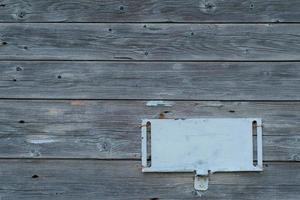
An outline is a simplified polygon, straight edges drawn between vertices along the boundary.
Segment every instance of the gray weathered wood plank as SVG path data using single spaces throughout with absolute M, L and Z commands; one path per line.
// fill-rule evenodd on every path
M 39 61 L 29 62 L 2 61 L 0 64 L 0 98 L 35 98 L 100 99 L 173 99 L 182 100 L 186 99 L 203 100 L 300 100 L 300 62 L 188 62 L 85 62 L 73 62 L 57 61 L 43 62 Z
M 300 16 L 299 12 L 300 4 L 298 0 L 254 0 L 250 1 L 246 0 L 228 0 L 224 1 L 208 0 L 174 0 L 170 1 L 150 0 L 145 0 L 141 1 L 135 0 L 103 0 L 99 1 L 91 0 L 76 0 L 70 1 L 49 0 L 45 1 L 35 0 L 2 0 L 0 6 L 0 22 L 300 22 Z
M 0 100 L 0 158 L 91 158 L 114 159 L 140 159 L 140 127 L 141 119 L 148 118 L 188 118 L 211 117 L 262 117 L 264 124 L 264 136 L 263 140 L 264 150 L 264 160 L 271 161 L 300 161 L 300 102 L 231 102 L 209 101 L 187 101 L 159 102 L 157 107 L 154 101 L 84 101 L 74 100 L 70 101 L 62 100 Z
M 263 61 L 268 60 L 299 60 L 300 56 L 300 24 L 144 24 L 125 24 L 116 23 L 110 24 L 104 23 L 100 24 L 94 23 L 85 24 L 79 23 L 5 23 L 0 26 L 1 37 L 0 56 L 0 60 L 14 59 L 45 60 L 259 60 Z
M 90 199 L 151 199 L 196 199 L 200 198 L 200 194 L 193 190 L 193 173 L 179 173 L 161 174 L 157 173 L 147 174 L 142 174 L 139 161 L 108 161 L 86 160 L 82 161 L 78 160 L 1 160 L 0 165 L 0 194 L 2 199 Z M 202 198 L 206 199 L 247 200 L 283 199 L 288 200 L 300 199 L 300 178 L 299 171 L 300 163 L 266 163 L 263 173 L 217 173 L 212 175 L 209 185 L 209 190 L 202 194 Z

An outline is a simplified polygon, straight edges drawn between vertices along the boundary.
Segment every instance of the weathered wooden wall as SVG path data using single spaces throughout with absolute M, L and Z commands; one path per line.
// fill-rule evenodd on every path
M 300 9 L 299 0 L 166 0 L 65 0 L 0 0 L 0 200 L 29 199 L 139 199 L 155 200 L 160 199 L 236 199 L 257 200 L 280 199 L 295 200 L 300 199 Z M 264 151 L 264 171 L 260 173 L 217 173 L 211 176 L 209 191 L 202 193 L 194 191 L 192 173 L 146 174 L 141 173 L 140 152 L 140 123 L 142 118 L 193 118 L 198 117 L 262 117 L 264 121 L 263 147 Z

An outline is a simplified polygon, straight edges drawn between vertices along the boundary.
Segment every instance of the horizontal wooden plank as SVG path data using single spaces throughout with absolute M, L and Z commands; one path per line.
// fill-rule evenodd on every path
M 289 0 L 285 1 L 277 0 L 254 0 L 250 1 L 246 0 L 228 0 L 224 1 L 206 0 L 174 0 L 170 1 L 148 0 L 139 1 L 137 0 L 103 0 L 99 1 L 91 0 L 81 0 L 69 1 L 49 0 L 45 1 L 33 0 L 21 1 L 23 0 L 3 0 L 0 5 L 0 22 L 167 22 L 259 22 L 300 22 L 300 15 L 298 11 L 300 7 L 299 1 L 295 0 Z
M 258 60 L 262 61 L 269 60 L 299 60 L 300 44 L 300 24 L 160 24 L 121 24 L 117 23 L 109 24 L 104 23 L 100 24 L 94 23 L 87 24 L 77 23 L 29 23 L 5 23 L 0 26 L 1 38 L 1 47 L 0 59 L 59 60 Z
M 0 64 L 0 98 L 33 98 L 100 99 L 172 99 L 183 100 L 187 99 L 200 100 L 300 100 L 300 62 L 188 62 L 87 62 L 43 61 L 26 62 L 24 61 L 14 62 L 2 61 Z
M 141 119 L 150 118 L 178 118 L 223 117 L 262 117 L 264 124 L 263 133 L 264 161 L 300 161 L 300 102 L 231 102 L 209 101 L 169 101 L 165 102 L 145 101 L 86 101 L 74 100 L 70 101 L 54 100 L 49 101 L 35 100 L 30 101 L 16 100 L 1 100 L 0 105 L 0 158 L 90 158 L 113 159 L 140 159 L 140 127 Z
M 217 173 L 210 176 L 209 188 L 204 194 L 193 190 L 193 173 L 178 173 L 162 174 L 158 173 L 142 174 L 139 161 L 106 161 L 86 160 L 82 161 L 78 160 L 1 160 L 0 165 L 0 194 L 3 199 L 102 199 L 196 199 L 201 197 L 208 200 L 213 199 L 225 199 L 230 200 L 235 199 L 252 200 L 279 199 L 292 200 L 299 199 L 300 195 L 300 178 L 299 171 L 300 163 L 266 163 L 263 173 L 250 172 L 248 173 Z

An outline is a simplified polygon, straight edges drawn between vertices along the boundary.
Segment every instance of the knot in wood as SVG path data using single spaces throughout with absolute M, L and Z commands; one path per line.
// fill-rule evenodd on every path
M 215 12 L 216 8 L 216 6 L 213 2 L 201 1 L 200 4 L 200 9 L 203 13 L 207 13 L 207 14 Z

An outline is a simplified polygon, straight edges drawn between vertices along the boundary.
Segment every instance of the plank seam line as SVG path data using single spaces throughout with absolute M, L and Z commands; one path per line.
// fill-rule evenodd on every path
M 208 24 L 219 25 L 217 24 L 224 25 L 232 25 L 230 24 L 237 25 L 245 25 L 250 24 L 248 25 L 263 24 L 261 25 L 268 24 L 274 24 L 278 25 L 291 24 L 300 24 L 300 21 L 294 22 L 290 21 L 282 22 L 271 21 L 251 22 L 241 22 L 235 21 L 229 22 L 215 21 L 199 22 L 195 21 L 195 22 L 190 21 L 190 22 L 179 21 L 175 22 L 169 21 L 122 21 L 110 21 L 94 22 L 90 21 L 82 22 L 76 21 L 72 22 L 68 21 L 48 21 L 24 22 L 3 21 L 0 21 L 0 24 L 161 24 L 174 25 L 178 24 L 178 25 L 182 24 L 186 24 L 186 25 L 190 24 L 199 25 L 203 24 L 204 25 Z
M 155 99 L 157 98 L 151 99 L 123 99 L 99 98 L 23 98 L 25 97 L 17 98 L 8 98 L 2 97 L 4 98 L 0 98 L 0 101 L 50 101 L 71 101 L 75 100 L 92 101 L 141 101 L 139 102 L 148 101 L 157 101 L 161 100 L 165 101 L 184 102 L 190 102 L 194 101 L 201 102 L 258 102 L 269 103 L 267 102 L 273 103 L 271 102 L 277 103 L 275 102 L 282 103 L 286 102 L 289 103 L 296 103 L 300 102 L 300 99 L 294 100 L 289 99 L 285 100 L 286 99 L 281 100 L 277 100 L 271 99 L 272 100 L 265 99 L 259 100 L 261 99 L 253 100 L 232 100 L 212 99 L 203 100 L 199 99 L 169 99 L 163 98 Z
M 278 63 L 283 62 L 281 63 L 294 62 L 300 62 L 300 60 L 156 60 L 158 59 L 152 60 L 137 60 L 131 59 L 133 60 L 125 59 L 110 59 L 112 60 L 102 59 L 97 60 L 93 59 L 0 59 L 0 62 L 107 62 L 114 63 L 127 62 L 132 63 L 136 62 L 149 63 L 161 62 L 166 63 L 170 62 L 171 63 L 222 63 L 230 63 L 228 62 L 237 63 L 241 62 L 246 63 Z
M 72 157 L 66 158 L 62 158 L 56 157 L 58 158 L 48 157 L 39 158 L 27 157 L 0 157 L 0 160 L 39 160 L 66 160 L 75 161 L 80 160 L 103 161 L 141 161 L 141 159 L 129 158 L 70 158 Z M 270 163 L 274 164 L 295 163 L 300 163 L 300 159 L 299 161 L 295 160 L 263 160 L 264 164 L 268 164 Z

